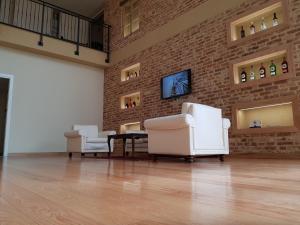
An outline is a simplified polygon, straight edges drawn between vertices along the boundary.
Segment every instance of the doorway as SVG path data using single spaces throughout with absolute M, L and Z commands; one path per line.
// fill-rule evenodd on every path
M 0 77 L 0 156 L 1 158 L 4 154 L 5 140 L 6 122 L 7 114 L 8 98 L 9 84 L 9 79 Z
M 9 133 L 10 117 L 10 112 L 12 96 L 12 87 L 13 77 L 10 75 L 6 75 L 0 74 L 0 157 L 2 157 L 7 155 L 8 138 Z

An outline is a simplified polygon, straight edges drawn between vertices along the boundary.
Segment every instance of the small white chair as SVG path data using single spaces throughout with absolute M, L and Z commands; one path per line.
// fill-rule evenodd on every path
M 195 156 L 206 155 L 219 155 L 222 162 L 224 155 L 229 154 L 228 134 L 228 130 L 230 127 L 230 122 L 228 119 L 222 118 L 222 110 L 220 109 L 200 104 L 188 103 L 183 103 L 182 109 L 182 113 L 178 115 L 169 116 L 145 120 L 144 125 L 148 133 L 149 153 L 153 155 L 155 160 L 156 156 L 170 155 L 182 157 L 189 161 L 193 161 Z
M 87 153 L 93 153 L 96 157 L 98 153 L 102 153 L 107 152 L 108 154 L 109 150 L 107 140 L 107 136 L 110 135 L 116 134 L 116 132 L 114 131 L 110 131 L 98 132 L 98 127 L 95 125 L 74 125 L 73 130 L 69 132 L 65 132 L 64 136 L 67 138 L 67 151 L 69 154 L 70 159 L 72 157 L 72 153 L 79 153 L 83 156 Z M 111 142 L 111 152 L 113 152 L 113 139 Z

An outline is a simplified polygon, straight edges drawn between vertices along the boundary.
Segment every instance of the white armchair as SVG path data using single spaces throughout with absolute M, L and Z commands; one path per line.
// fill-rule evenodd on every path
M 97 156 L 97 153 L 109 152 L 108 144 L 107 140 L 107 136 L 110 135 L 117 134 L 115 133 L 117 132 L 113 131 L 98 132 L 98 127 L 94 125 L 74 125 L 73 130 L 69 132 L 65 132 L 64 136 L 67 138 L 67 151 L 69 154 L 70 159 L 72 157 L 72 153 L 79 153 L 83 156 L 87 153 L 94 153 L 95 156 Z M 113 151 L 113 139 L 111 142 L 111 151 Z
M 148 133 L 148 153 L 153 155 L 154 159 L 158 156 L 170 155 L 182 157 L 189 161 L 193 161 L 195 156 L 206 155 L 216 155 L 220 156 L 220 160 L 223 161 L 223 156 L 229 154 L 228 131 L 230 127 L 230 122 L 228 119 L 222 118 L 222 111 L 219 109 L 204 105 L 191 103 L 183 103 L 182 110 L 182 114 L 145 120 L 144 125 Z

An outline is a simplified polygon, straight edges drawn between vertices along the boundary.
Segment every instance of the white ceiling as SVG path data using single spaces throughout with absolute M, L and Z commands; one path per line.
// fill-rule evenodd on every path
M 80 14 L 88 17 L 92 17 L 96 16 L 98 12 L 102 9 L 103 5 L 103 4 L 105 0 L 60 0 L 47 0 L 45 1 L 68 10 L 79 13 Z

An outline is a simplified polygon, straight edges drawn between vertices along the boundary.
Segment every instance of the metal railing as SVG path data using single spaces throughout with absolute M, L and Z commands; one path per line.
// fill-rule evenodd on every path
M 40 0 L 0 0 L 0 23 L 12 26 L 36 33 L 40 35 L 39 45 L 43 46 L 43 37 L 46 36 L 73 43 L 76 45 L 75 55 L 79 55 L 79 46 L 82 46 L 101 51 L 107 53 L 107 57 L 106 62 L 109 62 L 109 58 L 110 48 L 109 44 L 110 40 L 110 26 L 106 24 L 100 23 L 92 19 L 59 7 Z

